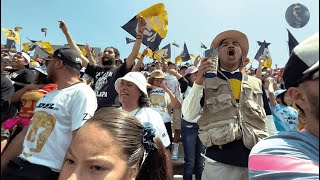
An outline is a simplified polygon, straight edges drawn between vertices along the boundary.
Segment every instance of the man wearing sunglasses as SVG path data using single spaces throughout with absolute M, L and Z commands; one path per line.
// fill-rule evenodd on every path
M 289 95 L 296 104 L 299 110 L 299 112 L 306 120 L 306 124 L 305 129 L 301 132 L 280 132 L 261 141 L 252 149 L 249 159 L 249 175 L 251 179 L 319 179 L 319 33 L 316 33 L 294 48 L 285 67 L 283 75 L 283 79 Z
M 86 84 L 80 81 L 81 60 L 77 51 L 69 48 L 60 48 L 55 51 L 52 59 L 48 65 L 47 70 L 47 81 L 57 84 L 58 88 L 48 93 L 39 100 L 36 104 L 33 116 L 28 127 L 23 129 L 13 140 L 1 156 L 1 179 L 37 179 L 54 180 L 58 179 L 59 173 L 63 164 L 65 155 L 72 139 L 79 128 L 93 115 L 97 108 L 97 100 L 94 91 Z

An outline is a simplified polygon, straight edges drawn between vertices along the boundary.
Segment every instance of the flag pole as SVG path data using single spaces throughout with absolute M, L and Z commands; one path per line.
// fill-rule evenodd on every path
M 22 40 L 21 36 L 21 32 L 20 34 L 20 52 L 22 52 L 22 43 L 21 38 Z

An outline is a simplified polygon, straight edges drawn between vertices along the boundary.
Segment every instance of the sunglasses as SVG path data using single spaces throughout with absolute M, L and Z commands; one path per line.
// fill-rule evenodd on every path
M 313 71 L 307 74 L 306 74 L 296 82 L 298 82 L 298 84 L 300 84 L 306 81 L 314 80 L 318 78 L 319 78 L 319 68 L 318 68 Z

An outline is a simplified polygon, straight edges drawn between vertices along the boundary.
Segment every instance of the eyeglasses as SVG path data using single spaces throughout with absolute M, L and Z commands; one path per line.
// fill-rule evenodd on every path
M 316 78 L 319 78 L 319 68 L 318 68 L 313 71 L 307 74 L 306 74 L 296 82 L 299 84 L 300 84 L 306 81 L 318 79 Z

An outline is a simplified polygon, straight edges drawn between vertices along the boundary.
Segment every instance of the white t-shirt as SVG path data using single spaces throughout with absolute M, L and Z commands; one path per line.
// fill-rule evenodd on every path
M 165 82 L 167 86 L 175 96 L 177 98 L 181 101 L 182 101 L 181 97 L 181 93 L 180 84 L 178 80 L 175 76 L 171 75 L 168 73 L 166 73 L 166 78 Z
M 151 108 L 160 114 L 165 124 L 166 123 L 171 121 L 171 117 L 169 113 L 168 112 L 168 107 L 171 102 L 171 100 L 169 94 L 165 92 L 163 88 L 156 88 L 152 90 L 151 89 L 150 94 Z
M 34 164 L 42 165 L 50 168 L 54 171 L 60 172 L 66 152 L 72 140 L 72 132 L 82 126 L 89 118 L 93 116 L 95 111 L 97 108 L 97 101 L 95 93 L 89 86 L 84 83 L 78 83 L 63 89 L 51 91 L 51 92 L 47 94 L 37 102 L 34 115 L 32 119 L 26 136 L 23 143 L 23 150 L 20 157 Z
M 168 133 L 165 126 L 163 121 L 162 118 L 159 113 L 150 108 L 146 107 L 144 107 L 139 110 L 139 108 L 135 110 L 130 112 L 130 114 L 136 117 L 143 125 L 148 122 L 152 124 L 154 129 L 155 129 L 155 136 L 156 136 L 161 139 L 162 142 L 165 147 L 168 147 L 171 143 L 169 138 Z

